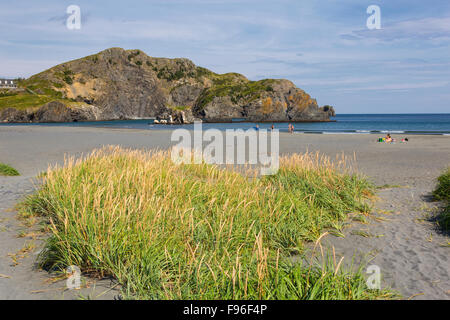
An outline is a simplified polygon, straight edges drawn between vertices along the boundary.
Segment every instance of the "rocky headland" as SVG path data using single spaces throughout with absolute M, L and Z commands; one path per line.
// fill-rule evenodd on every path
M 225 122 L 235 118 L 243 118 L 249 121 L 272 122 L 329 121 L 330 117 L 336 115 L 332 106 L 319 107 L 315 99 L 294 85 L 291 81 L 282 79 L 268 79 L 257 81 L 250 81 L 245 76 L 236 73 L 218 74 L 196 65 L 188 59 L 172 59 L 151 57 L 139 50 L 126 50 L 119 48 L 110 48 L 94 55 L 61 64 L 31 77 L 18 81 L 18 89 L 0 91 L 0 122 L 58 122 L 91 121 L 149 118 L 155 117 L 160 123 L 190 123 L 197 119 L 206 122 Z

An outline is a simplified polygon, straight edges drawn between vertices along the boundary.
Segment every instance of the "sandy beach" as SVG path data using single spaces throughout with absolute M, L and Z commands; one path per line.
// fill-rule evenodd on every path
M 321 135 L 280 133 L 280 154 L 318 151 L 333 158 L 342 153 L 356 158 L 357 170 L 368 177 L 380 188 L 373 212 L 373 217 L 368 224 L 353 223 L 343 230 L 346 237 L 327 236 L 323 243 L 335 247 L 337 254 L 345 256 L 347 261 L 355 257 L 362 260 L 371 259 L 370 263 L 380 266 L 383 278 L 382 285 L 390 287 L 401 293 L 404 298 L 425 299 L 450 299 L 450 282 L 449 235 L 438 230 L 433 221 L 438 204 L 430 201 L 430 194 L 440 173 L 450 164 L 450 136 L 410 136 L 408 143 L 385 144 L 376 142 L 377 135 Z M 109 299 L 115 298 L 118 292 L 109 280 L 99 281 L 80 291 L 66 291 L 64 282 L 50 283 L 48 274 L 35 268 L 36 255 L 42 248 L 42 240 L 35 239 L 35 247 L 15 264 L 10 255 L 18 252 L 33 239 L 29 236 L 18 237 L 19 233 L 27 228 L 16 218 L 15 204 L 24 196 L 34 191 L 33 178 L 52 164 L 62 164 L 66 155 L 80 156 L 105 145 L 118 145 L 129 148 L 166 149 L 171 146 L 171 131 L 161 130 L 109 129 L 71 127 L 21 126 L 0 126 L 0 162 L 10 164 L 22 174 L 17 177 L 0 177 L 0 299 L 47 299 L 76 298 L 81 294 L 92 298 Z M 403 136 L 393 135 L 397 140 Z

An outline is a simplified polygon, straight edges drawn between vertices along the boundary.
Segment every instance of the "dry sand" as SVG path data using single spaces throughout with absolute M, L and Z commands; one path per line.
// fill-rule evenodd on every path
M 386 144 L 374 142 L 377 137 L 373 135 L 336 135 L 280 134 L 280 153 L 288 153 L 310 151 L 319 151 L 332 157 L 343 152 L 347 155 L 356 156 L 359 171 L 367 176 L 378 185 L 400 186 L 380 190 L 373 214 L 383 220 L 370 219 L 370 224 L 353 223 L 344 229 L 345 238 L 328 236 L 322 241 L 325 245 L 334 246 L 338 254 L 345 256 L 348 262 L 354 257 L 357 261 L 371 259 L 370 263 L 380 266 L 383 278 L 382 285 L 391 287 L 401 293 L 405 298 L 424 299 L 450 299 L 450 250 L 448 234 L 442 234 L 433 223 L 437 204 L 430 202 L 430 194 L 440 173 L 450 164 L 450 136 L 411 136 L 409 143 Z M 99 281 L 80 291 L 65 290 L 65 282 L 49 283 L 49 274 L 34 267 L 36 255 L 42 248 L 42 240 L 34 240 L 35 248 L 18 260 L 19 264 L 15 266 L 11 257 L 32 240 L 29 236 L 18 238 L 19 232 L 28 229 L 17 220 L 13 207 L 22 197 L 35 189 L 32 179 L 51 164 L 62 164 L 65 154 L 78 156 L 104 145 L 120 145 L 125 147 L 150 149 L 155 148 L 164 149 L 170 147 L 170 131 L 31 126 L 0 126 L 0 162 L 10 164 L 22 173 L 20 177 L 0 177 L 0 299 L 47 299 L 76 298 L 80 296 L 102 299 L 117 298 L 118 292 L 111 281 Z

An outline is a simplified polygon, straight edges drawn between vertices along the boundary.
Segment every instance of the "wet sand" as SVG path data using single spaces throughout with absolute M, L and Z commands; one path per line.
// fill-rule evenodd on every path
M 405 298 L 424 299 L 450 299 L 450 237 L 438 230 L 432 219 L 437 215 L 436 203 L 430 202 L 430 194 L 440 173 L 450 164 L 450 136 L 411 136 L 408 143 L 385 144 L 376 142 L 377 135 L 322 135 L 281 133 L 280 138 L 280 154 L 298 152 L 319 151 L 332 157 L 343 153 L 356 158 L 358 171 L 366 175 L 379 186 L 390 185 L 379 191 L 373 215 L 382 219 L 369 219 L 369 224 L 353 223 L 343 230 L 345 237 L 328 236 L 323 240 L 324 244 L 335 247 L 337 253 L 351 260 L 353 256 L 361 260 L 373 259 L 369 262 L 380 267 L 383 279 L 381 284 L 399 291 Z M 18 237 L 19 232 L 27 229 L 16 217 L 15 205 L 22 197 L 35 189 L 32 179 L 47 168 L 49 164 L 63 164 L 65 154 L 80 156 L 105 145 L 119 145 L 130 148 L 165 149 L 172 145 L 169 130 L 147 130 L 30 126 L 0 126 L 0 162 L 9 164 L 16 168 L 22 175 L 18 177 L 0 177 L 0 299 L 49 299 L 76 298 L 80 296 L 102 299 L 117 298 L 118 292 L 110 281 L 99 281 L 82 290 L 65 290 L 65 282 L 50 283 L 48 274 L 35 268 L 36 255 L 42 248 L 42 240 L 34 239 L 35 247 L 14 265 L 11 255 L 17 252 L 32 240 L 31 236 Z M 403 136 L 393 135 L 397 139 Z

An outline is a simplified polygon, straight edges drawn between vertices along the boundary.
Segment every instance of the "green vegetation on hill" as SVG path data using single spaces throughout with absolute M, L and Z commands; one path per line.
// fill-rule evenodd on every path
M 172 110 L 177 111 L 183 111 L 187 110 L 191 108 L 190 106 L 180 106 L 170 105 L 170 104 L 166 106 Z
M 215 73 L 214 73 L 208 69 L 201 67 L 197 67 L 196 70 L 196 77 L 200 79 L 202 77 L 206 77 L 215 75 Z
M 289 257 L 293 254 L 302 254 L 305 243 L 317 240 L 327 228 L 339 228 L 349 213 L 367 213 L 369 208 L 365 199 L 373 193 L 373 188 L 366 180 L 343 172 L 334 166 L 325 158 L 309 154 L 292 156 L 280 159 L 280 172 L 275 176 L 260 178 L 206 164 L 194 165 L 174 165 L 169 153 L 135 151 L 111 147 L 93 152 L 89 157 L 76 161 L 68 159 L 63 168 L 49 169 L 38 192 L 23 202 L 22 215 L 39 215 L 49 219 L 50 237 L 40 257 L 40 266 L 53 270 L 63 270 L 71 265 L 77 265 L 84 271 L 101 277 L 112 276 L 121 284 L 125 297 L 153 299 L 371 299 L 392 297 L 390 292 L 367 289 L 362 269 L 351 273 L 331 258 L 323 264 L 294 264 Z
M 433 194 L 435 199 L 446 202 L 446 206 L 441 214 L 439 218 L 439 223 L 441 227 L 445 230 L 450 230 L 450 167 L 438 178 L 438 184 Z
M 2 163 L 0 163 L 0 175 L 3 176 L 19 176 L 20 174 L 17 170 L 10 166 Z
M 268 79 L 259 81 L 250 81 L 243 75 L 236 73 L 217 74 L 203 67 L 197 67 L 183 59 L 168 59 L 152 58 L 152 61 L 146 61 L 146 66 L 151 68 L 156 74 L 159 79 L 167 80 L 168 82 L 177 81 L 181 79 L 194 79 L 202 84 L 205 79 L 210 80 L 211 87 L 205 89 L 197 101 L 197 107 L 201 109 L 216 97 L 230 96 L 233 103 L 237 103 L 241 99 L 245 99 L 250 102 L 261 97 L 264 92 L 273 92 L 272 84 L 277 80 Z M 139 55 L 139 51 L 132 51 L 128 56 L 128 61 L 133 61 L 138 65 L 142 65 L 142 61 L 135 61 L 135 57 Z
M 205 89 L 199 98 L 197 105 L 198 107 L 203 108 L 215 98 L 229 96 L 232 102 L 236 103 L 241 99 L 245 99 L 247 103 L 260 98 L 264 92 L 273 92 L 273 89 L 271 85 L 275 80 L 269 79 L 257 81 L 238 82 L 228 76 L 229 74 L 221 75 L 213 79 L 214 84 L 211 88 Z
M 18 87 L 24 90 L 4 90 L 0 92 L 0 110 L 7 108 L 14 108 L 20 110 L 39 107 L 51 101 L 69 101 L 62 98 L 62 93 L 55 90 L 54 88 L 59 86 L 56 84 L 52 84 L 50 81 L 42 79 L 38 77 L 32 77 L 25 80 L 18 80 Z
M 26 92 L 21 92 L 23 93 L 18 93 L 14 95 L 6 97 L 0 97 L 0 110 L 7 108 L 14 108 L 20 110 L 43 105 L 48 102 L 53 101 L 53 99 L 43 95 L 37 95 Z
M 168 81 L 175 81 L 184 78 L 193 77 L 196 75 L 191 71 L 187 71 L 189 70 L 182 67 L 180 69 L 176 70 L 172 70 L 167 66 L 165 66 L 160 69 L 156 68 L 157 76 L 160 79 L 164 79 Z

